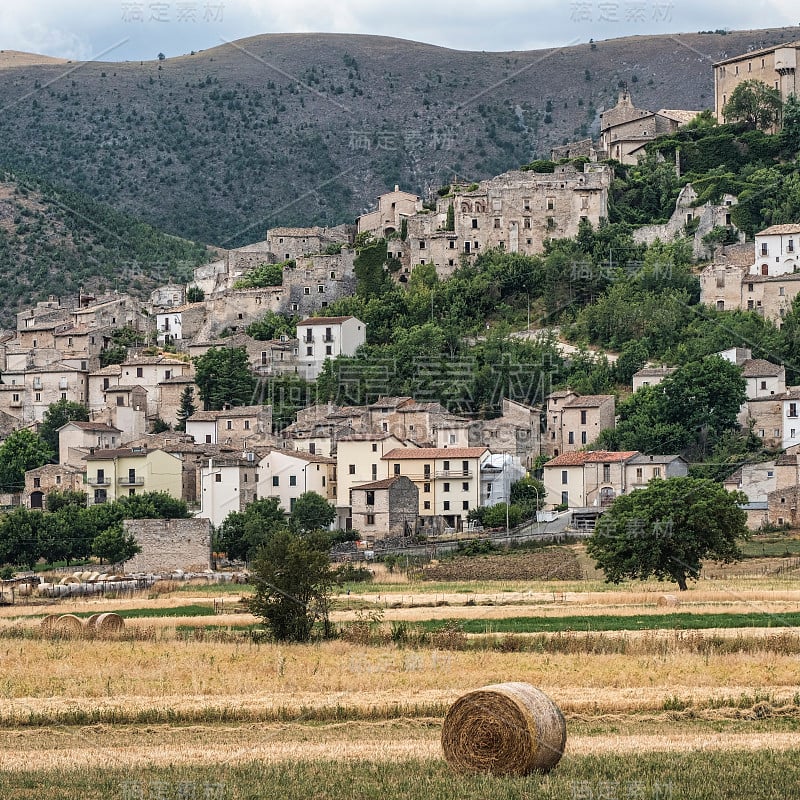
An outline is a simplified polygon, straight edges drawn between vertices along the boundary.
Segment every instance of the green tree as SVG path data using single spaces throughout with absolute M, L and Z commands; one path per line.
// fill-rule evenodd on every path
M 334 520 L 336 515 L 335 508 L 323 497 L 314 491 L 306 491 L 296 499 L 288 521 L 292 529 L 297 532 L 306 532 L 328 529 Z
M 295 316 L 288 317 L 268 310 L 264 317 L 250 324 L 246 329 L 246 333 L 255 339 L 265 341 L 274 339 L 283 334 L 294 336 L 297 321 L 299 321 L 299 317 Z
M 789 148 L 794 153 L 800 152 L 800 101 L 795 94 L 791 94 L 784 105 L 782 116 L 782 126 L 781 135 Z
M 511 484 L 510 493 L 511 508 L 517 507 L 521 510 L 526 518 L 530 518 L 534 516 L 539 509 L 543 508 L 545 501 L 546 490 L 542 482 L 531 476 L 527 476 Z
M 186 299 L 188 303 L 192 303 L 201 302 L 205 299 L 205 293 L 203 289 L 197 286 L 190 286 L 187 290 L 186 295 Z
M 762 129 L 769 129 L 779 121 L 782 106 L 780 91 L 762 82 L 756 79 L 742 81 L 734 90 L 723 107 L 723 115 L 726 122 L 744 122 L 755 128 Z
M 252 401 L 257 382 L 250 369 L 247 352 L 243 346 L 237 348 L 212 348 L 203 355 L 195 359 L 196 371 L 195 379 L 205 410 L 221 410 L 226 403 L 235 406 L 245 405 Z
M 0 448 L 0 491 L 11 492 L 20 492 L 24 487 L 24 477 L 26 471 L 40 467 L 50 462 L 54 452 L 43 440 L 40 436 L 24 428 L 11 433 Z
M 272 535 L 260 550 L 254 566 L 252 579 L 255 585 L 255 594 L 250 603 L 251 612 L 263 620 L 276 641 L 306 642 L 310 640 L 315 622 L 322 622 L 323 636 L 328 637 L 331 633 L 329 618 L 330 594 L 334 579 L 328 554 L 329 538 L 319 532 L 301 536 L 286 530 L 279 530 Z
M 242 512 L 231 512 L 224 520 L 217 533 L 218 547 L 227 554 L 229 559 L 236 560 L 251 561 L 259 549 L 264 546 L 275 532 L 286 528 L 286 518 L 277 498 L 261 498 L 248 505 Z
M 602 516 L 594 533 L 587 541 L 587 551 L 605 573 L 607 582 L 618 583 L 626 579 L 646 579 L 653 575 L 660 580 L 670 579 L 677 583 L 681 591 L 687 590 L 687 579 L 697 579 L 704 559 L 712 559 L 728 563 L 741 557 L 736 540 L 747 536 L 746 513 L 738 506 L 747 500 L 743 493 L 730 493 L 712 480 L 685 477 L 667 479 L 655 479 L 645 488 L 617 498 L 609 510 Z
M 71 421 L 89 421 L 89 411 L 85 405 L 62 399 L 50 405 L 44 414 L 43 420 L 38 431 L 40 437 L 54 453 L 56 463 L 60 457 L 59 452 L 59 428 Z
M 17 507 L 0 519 L 0 563 L 15 564 L 32 568 L 41 555 L 39 539 L 39 524 L 43 516 L 41 512 L 33 512 L 23 507 Z
M 63 508 L 72 507 L 85 508 L 87 505 L 87 494 L 81 491 L 67 490 L 61 491 L 55 490 L 48 493 L 46 497 L 46 510 L 49 512 L 57 512 Z
M 92 551 L 100 560 L 112 564 L 117 564 L 125 562 L 142 550 L 137 543 L 133 534 L 124 535 L 121 525 L 115 525 L 102 532 L 93 540 Z
M 455 216 L 454 205 L 451 201 L 448 207 L 446 220 L 444 230 L 447 231 L 455 231 Z
M 186 420 L 195 413 L 197 409 L 194 400 L 194 391 L 193 387 L 189 385 L 184 388 L 179 403 L 179 407 L 176 413 L 176 420 L 175 431 L 186 431 Z

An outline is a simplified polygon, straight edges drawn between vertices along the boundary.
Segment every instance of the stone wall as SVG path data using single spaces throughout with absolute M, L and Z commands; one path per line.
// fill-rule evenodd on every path
M 211 525 L 209 519 L 140 519 L 123 521 L 124 535 L 133 534 L 142 551 L 124 564 L 126 571 L 133 573 L 164 573 L 179 570 L 194 572 L 208 570 L 211 565 Z

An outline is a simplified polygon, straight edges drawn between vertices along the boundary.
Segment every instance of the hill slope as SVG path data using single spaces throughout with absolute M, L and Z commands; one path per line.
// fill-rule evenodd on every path
M 94 291 L 117 288 L 142 296 L 157 285 L 172 278 L 182 281 L 189 280 L 192 267 L 207 261 L 210 255 L 205 247 L 161 232 L 147 224 L 69 191 L 56 190 L 36 182 L 23 180 L 0 171 L 0 327 L 14 327 L 14 312 L 52 294 L 62 296 L 77 294 L 79 289 Z
M 499 53 L 465 52 L 383 37 L 323 34 L 263 35 L 161 62 L 63 64 L 29 63 L 20 57 L 0 61 L 0 164 L 75 189 L 181 236 L 231 247 L 261 238 L 268 226 L 342 222 L 361 212 L 377 194 L 398 183 L 421 194 L 450 180 L 454 173 L 470 179 L 484 178 L 548 154 L 551 145 L 596 131 L 600 110 L 614 104 L 620 80 L 628 83 L 638 107 L 701 108 L 713 106 L 712 61 L 756 47 L 793 39 L 795 28 L 699 35 L 633 37 L 544 51 Z

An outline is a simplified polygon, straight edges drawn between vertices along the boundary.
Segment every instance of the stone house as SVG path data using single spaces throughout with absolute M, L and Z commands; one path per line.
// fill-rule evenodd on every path
M 87 372 L 60 362 L 56 362 L 47 366 L 35 367 L 22 371 L 8 371 L 2 375 L 3 384 L 0 388 L 0 410 L 18 417 L 24 422 L 41 422 L 49 406 L 61 400 L 65 400 L 85 405 L 88 398 L 88 376 Z
M 266 240 L 267 250 L 279 261 L 296 260 L 306 256 L 324 253 L 329 246 L 336 245 L 347 245 L 352 243 L 352 233 L 349 226 L 341 225 L 334 228 L 325 228 L 316 226 L 307 228 L 297 228 L 279 227 L 268 230 Z
M 402 264 L 400 279 L 407 277 L 418 264 L 434 264 L 440 277 L 448 276 L 458 264 L 461 257 L 471 258 L 491 247 L 530 255 L 542 253 L 545 239 L 573 237 L 577 235 L 580 221 L 587 220 L 595 226 L 608 215 L 608 190 L 613 176 L 610 168 L 604 165 L 587 163 L 580 172 L 572 165 L 559 165 L 552 174 L 526 171 L 511 171 L 481 182 L 477 186 L 453 185 L 451 195 L 438 199 L 436 212 L 418 213 L 408 219 L 408 235 L 405 242 L 398 245 Z M 448 211 L 452 204 L 454 223 L 452 231 L 445 231 Z
M 715 87 L 715 114 L 719 122 L 725 122 L 723 108 L 737 86 L 747 80 L 758 80 L 778 90 L 784 103 L 793 95 L 797 95 L 800 89 L 796 73 L 800 40 L 748 52 L 740 55 L 721 60 L 713 64 Z
M 731 220 L 731 211 L 738 201 L 734 195 L 723 194 L 721 204 L 713 204 L 709 201 L 701 206 L 695 206 L 698 195 L 691 183 L 687 183 L 681 190 L 676 201 L 675 210 L 667 223 L 643 226 L 633 231 L 634 242 L 651 245 L 657 240 L 669 242 L 677 238 L 691 238 L 693 257 L 698 260 L 707 258 L 711 255 L 710 247 L 703 242 L 703 238 L 716 227 L 725 227 L 737 233 L 740 243 L 744 242 L 744 233 L 738 232 Z M 666 265 L 669 270 L 671 265 Z
M 632 377 L 632 390 L 635 392 L 644 386 L 655 386 L 661 383 L 666 377 L 674 372 L 676 368 L 663 366 L 646 366 L 634 373 Z
M 360 216 L 357 220 L 357 233 L 370 233 L 377 238 L 387 238 L 393 234 L 400 232 L 403 219 L 407 219 L 422 210 L 422 201 L 417 195 L 399 190 L 399 185 L 395 185 L 394 190 L 383 194 L 378 197 L 376 209 Z
M 260 460 L 258 468 L 259 481 L 258 486 L 258 497 L 278 497 L 281 507 L 290 514 L 298 497 L 307 492 L 315 492 L 333 504 L 337 494 L 337 469 L 335 460 L 324 456 L 301 452 L 272 449 Z
M 143 448 L 118 448 L 116 449 L 96 450 L 85 457 L 87 480 L 89 488 L 89 504 L 95 504 L 113 501 L 124 495 L 133 495 L 156 491 L 166 492 L 176 499 L 182 499 L 182 466 L 181 459 L 160 449 L 150 450 Z
M 84 469 L 66 464 L 48 464 L 36 469 L 30 470 L 25 473 L 25 486 L 21 498 L 21 505 L 31 509 L 42 509 L 46 507 L 46 496 L 54 491 L 71 491 L 86 492 Z
M 637 451 L 586 451 L 562 453 L 543 465 L 543 480 L 546 491 L 546 504 L 551 507 L 565 506 L 571 509 L 589 508 L 600 509 L 608 507 L 617 496 L 629 493 L 626 465 L 628 461 L 638 455 Z
M 784 412 L 784 394 L 773 396 L 768 396 L 747 400 L 737 419 L 742 428 L 752 430 L 755 435 L 762 439 L 764 448 L 775 450 L 783 448 Z M 787 432 L 792 432 L 790 426 Z
M 553 391 L 547 398 L 546 409 L 546 429 L 543 449 L 549 455 L 555 456 L 568 452 L 576 451 L 592 444 L 603 430 L 615 427 L 615 399 L 613 395 L 598 395 L 580 396 L 572 390 Z
M 115 385 L 105 390 L 104 394 L 105 406 L 99 411 L 93 412 L 96 418 L 104 420 L 121 431 L 120 439 L 123 445 L 145 434 L 148 426 L 148 416 L 147 412 L 148 398 L 148 391 L 140 385 Z
M 795 452 L 779 455 L 775 462 L 775 476 L 776 484 L 775 489 L 767 493 L 768 511 L 768 521 L 774 525 L 788 525 L 794 528 L 800 521 L 798 514 L 800 495 L 800 460 Z
M 258 463 L 254 453 L 248 453 L 244 455 L 210 458 L 200 472 L 201 491 L 200 496 L 201 508 L 198 516 L 209 519 L 214 527 L 220 526 L 231 512 L 241 512 L 258 497 Z
M 246 350 L 250 367 L 255 374 L 262 376 L 289 374 L 297 374 L 299 365 L 298 353 L 299 345 L 298 340 L 287 335 L 282 335 L 276 340 L 258 340 L 244 333 L 238 333 L 233 335 L 210 340 L 196 341 L 187 344 L 185 348 L 192 359 L 202 356 L 213 348 L 238 348 L 242 347 Z
M 69 465 L 83 470 L 85 466 L 84 458 L 92 448 L 97 449 L 115 449 L 121 445 L 121 430 L 105 422 L 91 421 L 73 421 L 68 422 L 58 429 L 59 439 L 59 460 L 61 465 Z
M 637 164 L 640 156 L 644 153 L 644 145 L 661 135 L 672 133 L 692 120 L 700 111 L 694 111 L 662 109 L 656 112 L 635 108 L 627 88 L 619 93 L 617 104 L 601 114 L 599 150 L 608 158 L 614 159 L 624 164 Z
M 257 444 L 274 444 L 276 440 L 272 434 L 272 407 L 268 405 L 253 405 L 226 408 L 218 411 L 198 411 L 186 420 L 186 433 L 192 437 L 196 443 L 232 446 L 243 451 Z
M 434 533 L 445 527 L 461 530 L 469 512 L 481 506 L 481 475 L 483 467 L 490 457 L 489 450 L 483 447 L 467 448 L 405 448 L 392 449 L 380 458 L 388 477 L 404 475 L 416 485 L 419 492 L 419 515 L 423 529 Z
M 297 338 L 299 339 L 301 371 L 308 381 L 316 380 L 320 373 L 326 360 L 332 360 L 339 356 L 353 356 L 361 345 L 366 343 L 366 325 L 352 315 L 343 317 L 327 317 L 307 318 L 297 323 Z
M 147 416 L 152 419 L 159 415 L 159 385 L 174 377 L 193 373 L 192 363 L 179 359 L 160 355 L 158 356 L 136 356 L 125 361 L 121 364 L 120 385 L 139 385 L 147 391 Z
M 469 425 L 468 421 L 453 416 L 438 402 L 420 403 L 409 397 L 379 397 L 375 402 L 367 406 L 367 423 L 370 430 L 376 433 L 390 433 L 402 441 L 409 441 L 421 446 L 435 446 L 440 431 L 446 432 L 446 440 L 443 446 L 454 445 L 461 439 L 467 445 L 466 438 L 460 431 L 464 430 L 464 424 Z
M 542 410 L 538 407 L 531 406 L 504 398 L 502 402 L 502 415 L 496 419 L 481 421 L 470 426 L 470 446 L 484 445 L 494 453 L 505 453 L 519 457 L 521 461 L 529 469 L 541 453 L 542 443 L 541 425 L 542 421 Z
M 686 477 L 688 473 L 688 462 L 682 457 L 678 455 L 655 455 L 637 454 L 625 462 L 625 485 L 628 491 L 646 487 L 651 480 L 659 478 L 666 479 L 677 477 Z
M 768 497 L 770 492 L 775 491 L 777 483 L 776 460 L 758 463 L 744 464 L 723 482 L 724 488 L 729 491 L 741 491 L 747 496 L 748 502 L 744 509 L 747 514 L 747 525 L 749 530 L 758 530 L 769 520 L 768 507 Z
M 173 427 L 178 424 L 178 412 L 180 408 L 181 400 L 184 391 L 188 388 L 192 388 L 195 407 L 200 404 L 199 389 L 192 375 L 186 374 L 172 377 L 158 384 L 158 417 Z
M 353 486 L 350 490 L 350 503 L 353 528 L 369 543 L 389 537 L 399 537 L 411 535 L 415 532 L 419 505 L 419 492 L 417 486 L 405 476 L 394 476 L 383 480 Z

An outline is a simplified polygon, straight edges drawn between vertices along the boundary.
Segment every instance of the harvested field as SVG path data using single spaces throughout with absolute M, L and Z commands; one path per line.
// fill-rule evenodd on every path
M 422 579 L 428 581 L 454 581 L 473 580 L 478 581 L 501 580 L 565 581 L 582 579 L 583 572 L 574 551 L 568 548 L 554 547 L 530 552 L 470 557 L 463 556 L 454 558 L 426 568 L 422 571 Z

